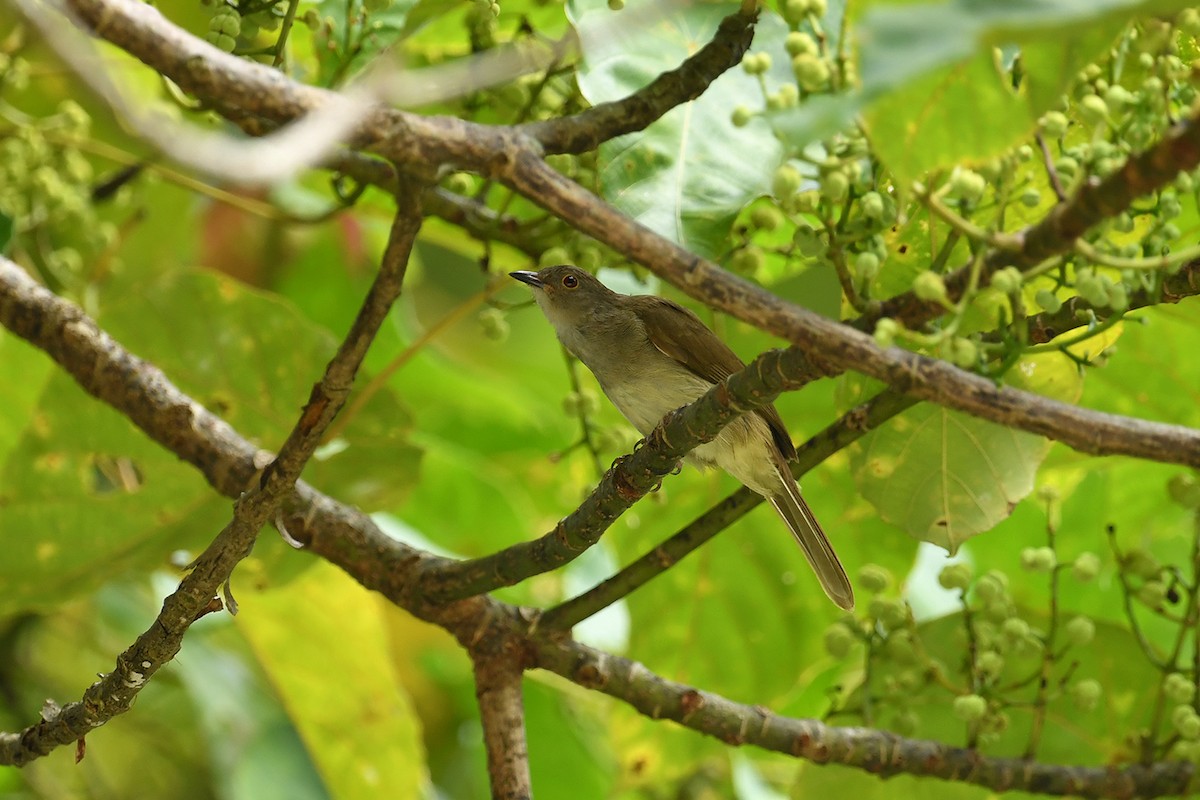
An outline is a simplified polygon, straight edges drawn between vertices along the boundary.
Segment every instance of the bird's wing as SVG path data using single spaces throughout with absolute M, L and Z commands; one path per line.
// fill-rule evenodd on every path
M 655 296 L 637 296 L 639 315 L 645 326 L 648 338 L 657 349 L 709 383 L 718 383 L 746 366 L 743 361 L 690 310 L 670 300 Z M 793 444 L 781 418 L 772 404 L 757 408 L 757 413 L 767 422 L 774 440 L 785 460 L 793 460 L 796 454 Z

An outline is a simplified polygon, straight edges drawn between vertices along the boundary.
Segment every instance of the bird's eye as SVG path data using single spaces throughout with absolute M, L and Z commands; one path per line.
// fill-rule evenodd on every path
M 572 274 L 567 274 L 562 279 L 562 285 L 569 289 L 573 289 L 577 287 L 579 283 L 578 278 Z

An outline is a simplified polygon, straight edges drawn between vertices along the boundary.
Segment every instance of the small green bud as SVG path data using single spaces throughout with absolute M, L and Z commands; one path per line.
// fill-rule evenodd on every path
M 731 270 L 738 274 L 750 276 L 756 273 L 765 263 L 765 254 L 761 248 L 751 245 L 735 251 L 731 259 Z
M 625 0 L 608 0 L 607 4 L 609 9 L 613 11 L 618 11 L 622 10 L 625 6 Z
M 888 628 L 898 628 L 904 625 L 908 618 L 907 607 L 903 601 L 888 598 L 876 597 L 869 603 L 868 614 Z
M 798 55 L 805 54 L 816 55 L 818 52 L 818 45 L 811 35 L 807 33 L 798 31 L 793 31 L 788 34 L 785 43 L 785 48 L 790 56 L 794 57 Z
M 1025 620 L 1018 617 L 1011 617 L 1003 621 L 1002 630 L 1006 638 L 1012 641 L 1022 641 L 1028 639 L 1032 634 L 1031 628 Z
M 1200 483 L 1192 473 L 1181 473 L 1173 476 L 1169 481 L 1167 486 L 1169 495 L 1174 502 L 1183 507 L 1192 509 L 1200 508 Z
M 960 561 L 946 565 L 939 571 L 938 582 L 944 588 L 950 590 L 956 589 L 965 591 L 969 586 L 972 578 L 972 570 L 968 563 Z
M 807 92 L 817 92 L 825 87 L 830 77 L 831 73 L 828 61 L 814 54 L 808 53 L 802 53 L 792 58 L 792 67 L 794 75 L 799 86 Z
M 1062 306 L 1062 300 L 1050 290 L 1042 289 L 1035 294 L 1035 300 L 1040 307 L 1048 313 L 1053 314 L 1058 312 Z
M 1149 608 L 1157 610 L 1162 609 L 1167 593 L 1167 585 L 1159 581 L 1151 581 L 1146 583 L 1138 590 L 1137 595 L 1138 599 Z
M 1172 725 L 1184 740 L 1194 741 L 1200 738 L 1200 715 L 1189 705 L 1177 705 L 1172 713 Z
M 889 570 L 879 565 L 870 563 L 863 566 L 858 573 L 858 580 L 863 589 L 872 593 L 879 593 L 887 590 L 892 582 L 892 576 Z
M 1177 704 L 1190 704 L 1196 695 L 1196 683 L 1181 673 L 1173 672 L 1166 676 L 1163 688 L 1168 699 Z
M 743 69 L 747 74 L 754 75 L 760 75 L 769 71 L 771 64 L 771 58 L 769 53 L 761 52 L 762 53 L 749 54 L 744 57 L 742 63 Z
M 772 193 L 775 198 L 781 201 L 791 197 L 799 190 L 803 180 L 801 173 L 793 166 L 789 164 L 784 164 L 776 169 L 772 182 Z
M 981 198 L 987 186 L 985 178 L 977 172 L 957 166 L 950 176 L 950 193 L 968 203 L 975 203 Z
M 1050 572 L 1056 566 L 1057 558 L 1054 550 L 1049 547 L 1038 547 L 1036 548 L 1025 548 L 1021 554 L 1021 566 L 1025 569 L 1032 572 Z
M 1062 113 L 1058 111 L 1049 111 L 1040 119 L 1039 124 L 1044 134 L 1051 138 L 1057 139 L 1062 137 L 1066 132 L 1069 123 L 1067 117 Z
M 776 229 L 782 221 L 782 217 L 778 210 L 772 206 L 765 206 L 761 205 L 756 207 L 751 211 L 750 218 L 750 222 L 753 227 L 757 229 L 769 231 Z
M 890 347 L 894 344 L 896 335 L 899 333 L 901 326 L 895 319 L 885 317 L 877 320 L 873 336 L 876 344 L 882 348 Z
M 1077 556 L 1072 565 L 1072 573 L 1076 579 L 1082 582 L 1088 582 L 1094 579 L 1098 575 L 1101 565 L 1100 559 L 1096 554 L 1089 552 L 1085 552 Z
M 993 680 L 999 676 L 1002 672 L 1004 667 L 1004 659 L 997 651 L 989 650 L 980 653 L 976 660 L 975 668 L 978 673 L 986 679 Z
M 570 255 L 565 247 L 555 246 L 547 249 L 540 255 L 538 266 L 541 268 L 560 265 L 570 263 Z
M 849 653 L 856 640 L 854 635 L 844 624 L 838 623 L 829 627 L 824 633 L 824 644 L 827 652 L 836 659 L 845 658 Z
M 1092 641 L 1095 635 L 1095 623 L 1090 619 L 1082 616 L 1071 619 L 1064 628 L 1064 632 L 1068 641 L 1076 645 L 1085 645 Z
M 1030 208 L 1035 208 L 1040 204 L 1042 195 L 1038 188 L 1030 187 L 1023 191 L 1019 199 L 1022 204 Z
M 854 271 L 863 281 L 870 281 L 877 275 L 881 264 L 879 256 L 872 252 L 863 252 L 856 255 L 854 266 Z
M 1068 156 L 1064 156 L 1057 159 L 1054 163 L 1054 167 L 1057 173 L 1061 176 L 1069 179 L 1074 177 L 1077 173 L 1079 168 L 1079 164 L 1077 160 Z
M 975 694 L 957 696 L 953 702 L 953 709 L 956 716 L 964 722 L 973 723 L 982 719 L 987 711 L 987 701 L 979 695 Z
M 790 26 L 794 27 L 803 22 L 809 10 L 810 4 L 809 0 L 784 0 L 781 10 L 783 16 Z
M 919 715 L 914 711 L 910 709 L 905 709 L 898 712 L 896 716 L 892 721 L 891 728 L 894 732 L 901 736 L 911 737 L 916 731 L 920 721 Z
M 1080 99 L 1079 106 L 1080 115 L 1084 121 L 1092 125 L 1096 125 L 1106 120 L 1108 116 L 1108 107 L 1104 99 L 1094 94 L 1089 94 Z
M 1140 548 L 1135 548 L 1127 552 L 1123 558 L 1122 569 L 1126 572 L 1147 581 L 1153 580 L 1159 576 L 1162 568 L 1156 558 L 1147 550 Z
M 947 300 L 947 292 L 945 284 L 941 276 L 927 269 L 915 277 L 912 285 L 914 293 L 921 300 L 935 302 Z
M 981 600 L 988 602 L 994 602 L 1002 599 L 1007 596 L 1007 584 L 998 577 L 998 573 L 993 571 L 984 575 L 976 582 L 975 591 Z
M 824 174 L 821 178 L 821 195 L 833 202 L 839 202 L 845 198 L 849 190 L 850 180 L 846 172 L 838 169 Z
M 882 195 L 874 190 L 863 195 L 859 201 L 863 215 L 869 219 L 878 220 L 883 217 L 885 209 L 884 201 Z
M 949 360 L 958 367 L 965 369 L 973 368 L 978 362 L 979 356 L 978 347 L 972 339 L 961 337 L 954 337 L 950 342 Z
M 991 281 L 991 285 L 998 290 L 1006 294 L 1011 294 L 1019 290 L 1023 282 L 1024 278 L 1020 270 L 1015 267 L 1009 266 L 999 270 L 992 275 Z
M 502 310 L 495 308 L 486 308 L 479 313 L 478 318 L 484 337 L 494 341 L 503 341 L 509 334 L 509 324 Z
M 903 629 L 890 631 L 883 647 L 886 653 L 896 663 L 906 665 L 916 663 L 916 646 L 911 633 Z
M 739 128 L 744 127 L 750 122 L 754 115 L 753 111 L 745 105 L 738 105 L 733 111 L 731 115 L 731 122 L 734 126 Z

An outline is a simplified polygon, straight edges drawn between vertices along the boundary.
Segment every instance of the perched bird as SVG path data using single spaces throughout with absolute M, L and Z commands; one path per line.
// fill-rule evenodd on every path
M 534 298 L 564 346 L 593 372 L 605 394 L 643 436 L 648 435 L 666 414 L 698 399 L 717 383 L 746 366 L 693 312 L 665 298 L 647 295 L 623 295 L 610 290 L 591 274 L 571 265 L 559 265 L 536 271 L 511 272 L 510 276 L 532 287 Z M 828 597 L 847 611 L 854 606 L 853 591 L 845 572 L 822 529 L 805 502 L 787 464 L 797 453 L 776 408 L 768 404 L 731 422 L 714 440 L 696 447 L 685 459 L 702 468 L 717 465 L 770 502 L 795 536 Z

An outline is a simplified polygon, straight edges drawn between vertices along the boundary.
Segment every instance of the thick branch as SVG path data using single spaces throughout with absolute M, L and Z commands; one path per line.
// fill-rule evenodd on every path
M 420 215 L 414 199 L 402 199 L 381 270 L 347 338 L 332 359 L 286 442 L 265 470 L 257 486 L 237 499 L 233 518 L 198 559 L 175 592 L 165 599 L 161 612 L 151 626 L 117 658 L 115 669 L 85 690 L 82 700 L 44 713 L 42 719 L 19 733 L 0 734 L 0 763 L 21 765 L 80 739 L 115 716 L 127 711 L 145 683 L 179 652 L 186 629 L 201 616 L 220 607 L 213 597 L 252 547 L 259 530 L 271 520 L 292 491 L 299 476 L 345 398 L 360 363 L 399 290 L 410 250 L 420 225 Z M 0 281 L 26 289 L 24 298 L 0 292 L 0 321 L 35 344 L 45 336 L 52 341 L 65 335 L 99 333 L 82 313 L 62 301 L 42 303 L 62 316 L 33 314 L 21 301 L 47 300 L 45 292 L 29 292 L 32 281 L 10 262 L 0 260 Z M 128 376 L 106 370 L 106 364 L 91 363 L 106 391 L 116 390 Z M 109 353 L 143 373 L 142 365 L 100 334 Z M 145 378 L 157 382 L 160 374 L 135 374 L 133 383 L 147 389 Z M 199 407 L 185 399 L 174 406 L 193 412 Z M 74 355 L 69 346 L 59 351 L 62 356 Z M 57 326 L 53 331 L 43 330 L 46 324 Z
M 757 15 L 737 13 L 724 19 L 713 39 L 676 69 L 662 74 L 644 88 L 621 100 L 602 104 L 570 117 L 527 123 L 517 128 L 539 143 L 545 153 L 583 153 L 594 149 L 605 141 L 646 128 L 670 109 L 699 97 L 717 77 L 739 62 L 751 45 Z
M 591 589 L 543 613 L 537 623 L 540 630 L 566 630 L 628 595 L 668 569 L 764 501 L 762 497 L 743 487 L 713 507 L 658 546 Z M 862 436 L 913 405 L 915 400 L 886 389 L 869 401 L 851 410 L 797 449 L 797 459 L 791 464 L 793 473 L 797 478 Z
M 840 764 L 861 769 L 884 778 L 902 774 L 932 777 L 983 786 L 998 792 L 1017 790 L 1037 793 L 1095 798 L 1148 798 L 1187 792 L 1196 768 L 1188 762 L 1171 762 L 1149 765 L 1078 767 L 1042 764 L 1031 760 L 987 757 L 976 750 L 958 748 L 931 741 L 909 739 L 878 729 L 831 727 L 817 721 L 782 717 L 761 706 L 741 705 L 725 698 L 658 677 L 637 662 L 599 652 L 575 643 L 538 640 L 538 665 L 589 689 L 598 690 L 624 701 L 652 719 L 668 719 L 732 745 L 752 745 L 822 764 Z
M 727 424 L 741 414 L 772 402 L 784 387 L 772 361 L 761 358 L 678 413 L 669 415 L 632 454 L 617 460 L 586 500 L 551 531 L 534 541 L 517 544 L 489 556 L 468 561 L 438 564 L 421 581 L 431 603 L 466 597 L 519 582 L 567 563 L 596 543 L 602 534 L 626 509 L 658 485 L 685 454 L 700 444 L 712 440 Z
M 480 709 L 492 796 L 497 800 L 526 800 L 532 796 L 522 690 L 523 667 L 509 654 L 502 653 L 494 657 L 476 659 L 474 663 L 476 697 Z

